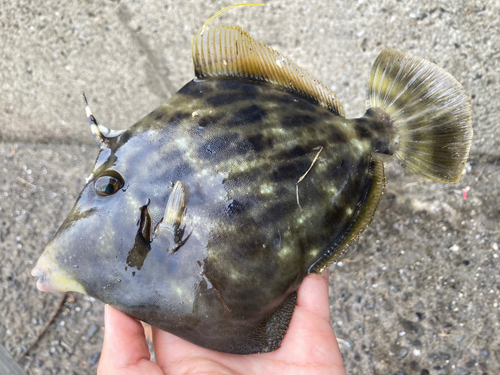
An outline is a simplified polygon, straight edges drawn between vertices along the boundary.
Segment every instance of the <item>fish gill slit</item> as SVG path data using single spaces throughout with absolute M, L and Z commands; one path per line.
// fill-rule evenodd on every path
M 231 310 L 216 287 L 215 286 L 209 279 L 205 273 L 203 269 L 200 261 L 197 261 L 197 264 L 200 269 L 200 273 L 213 288 L 219 297 L 226 309 L 230 312 L 232 312 Z
M 320 146 L 320 148 L 316 155 L 311 164 L 307 170 L 299 179 L 296 183 L 296 193 L 297 203 L 300 210 L 302 211 L 302 207 L 300 203 L 299 192 L 299 183 L 304 180 L 304 179 L 311 170 L 313 167 L 323 149 L 323 146 Z

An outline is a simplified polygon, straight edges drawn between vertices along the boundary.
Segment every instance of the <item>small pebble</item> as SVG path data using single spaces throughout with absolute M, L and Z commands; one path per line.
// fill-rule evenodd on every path
M 95 353 L 90 357 L 90 361 L 91 365 L 95 365 L 99 360 L 101 355 L 101 352 L 97 352 L 99 353 Z
M 445 359 L 446 360 L 450 359 L 450 355 L 447 353 L 443 352 L 439 352 L 439 356 L 441 359 Z
M 400 349 L 399 356 L 400 358 L 404 358 L 408 353 L 409 352 L 408 349 L 407 349 L 403 347 Z
M 419 366 L 418 362 L 414 361 L 411 361 L 410 364 L 410 368 L 414 371 L 418 371 L 420 370 L 420 366 Z
M 476 361 L 473 359 L 471 360 L 467 362 L 466 361 L 466 366 L 467 368 L 471 368 L 475 366 L 476 365 Z
M 74 353 L 74 349 L 67 344 L 63 341 L 61 341 L 60 344 L 69 354 L 73 354 Z
M 99 329 L 99 326 L 98 326 L 94 324 L 94 325 L 91 326 L 85 337 L 85 340 L 88 341 L 96 334 Z
M 434 353 L 429 353 L 427 356 L 427 358 L 435 360 L 439 357 Z

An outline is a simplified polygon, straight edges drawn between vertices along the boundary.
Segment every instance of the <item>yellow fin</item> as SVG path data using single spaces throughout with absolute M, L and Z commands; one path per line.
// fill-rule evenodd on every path
M 464 170 L 472 142 L 473 133 L 470 107 L 467 96 L 459 82 L 443 69 L 420 57 L 387 48 L 380 53 L 373 66 L 368 89 L 368 107 L 381 109 L 388 113 L 398 132 L 399 149 L 394 153 L 399 163 L 408 170 L 430 179 L 442 182 L 458 182 Z
M 339 259 L 346 251 L 349 244 L 353 241 L 368 227 L 372 220 L 376 210 L 380 202 L 385 186 L 385 181 L 384 164 L 379 158 L 373 158 L 370 167 L 370 175 L 368 181 L 371 185 L 368 191 L 364 201 L 355 217 L 353 222 L 348 230 L 337 246 L 323 255 L 309 268 L 308 273 L 320 273 L 331 264 Z
M 332 91 L 312 76 L 304 69 L 298 66 L 290 60 L 264 44 L 255 40 L 239 27 L 229 26 L 203 26 L 192 44 L 192 54 L 196 78 L 215 77 L 222 77 L 246 79 L 268 83 L 280 89 L 292 92 L 315 102 L 337 114 L 345 116 L 344 108 Z

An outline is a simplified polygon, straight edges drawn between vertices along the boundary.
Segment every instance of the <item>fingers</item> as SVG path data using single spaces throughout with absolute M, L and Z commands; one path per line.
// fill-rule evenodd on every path
M 182 361 L 186 358 L 194 357 L 197 358 L 208 357 L 212 354 L 218 355 L 220 353 L 213 352 L 184 340 L 181 338 L 172 334 L 161 330 L 155 327 L 152 327 L 155 352 L 156 359 L 158 364 L 170 366 Z
M 236 357 L 242 358 L 242 356 L 237 356 L 218 352 L 203 348 L 182 339 L 172 334 L 162 331 L 157 328 L 153 327 L 153 339 L 157 364 L 162 368 L 165 373 L 174 374 L 190 374 L 194 373 L 207 374 L 234 375 L 239 373 L 232 371 L 230 364 L 233 362 L 227 358 Z
M 193 344 L 189 343 L 182 339 L 174 335 L 152 326 L 153 341 L 157 363 L 167 364 L 174 363 L 177 361 L 182 360 L 183 356 L 189 357 L 195 349 Z
M 101 354 L 101 358 L 98 369 L 98 374 L 139 374 L 143 373 L 154 374 L 160 374 L 159 370 L 155 364 L 150 361 L 150 355 L 148 346 L 146 342 L 143 328 L 140 322 L 133 318 L 106 304 L 105 309 L 105 328 L 103 349 Z
M 329 271 L 325 270 L 322 274 L 311 274 L 306 277 L 298 290 L 297 305 L 315 314 L 324 319 L 329 320 L 329 295 L 328 290 L 329 286 L 328 281 Z
M 290 323 L 290 328 L 282 344 L 282 349 L 275 353 L 282 359 L 289 357 L 298 363 L 315 363 L 319 368 L 324 367 L 329 369 L 328 373 L 345 374 L 342 358 L 330 321 L 329 304 L 329 286 L 328 279 L 329 273 L 326 269 L 322 274 L 310 274 L 304 280 L 298 290 L 297 305 Z

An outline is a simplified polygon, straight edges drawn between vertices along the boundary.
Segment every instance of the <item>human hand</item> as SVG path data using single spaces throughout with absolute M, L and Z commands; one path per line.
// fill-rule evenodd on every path
M 110 306 L 105 306 L 105 324 L 104 343 L 98 370 L 98 374 L 104 375 L 161 374 L 183 375 L 206 374 L 234 375 L 239 374 L 275 374 L 340 375 L 345 373 L 342 359 L 334 333 L 330 323 L 328 293 L 328 270 L 321 275 L 312 274 L 306 277 L 298 290 L 297 303 L 287 332 L 280 348 L 274 352 L 261 354 L 241 355 L 222 353 L 200 347 L 159 329 L 153 328 L 153 341 L 156 359 L 156 363 L 150 361 L 150 354 L 141 323 Z

